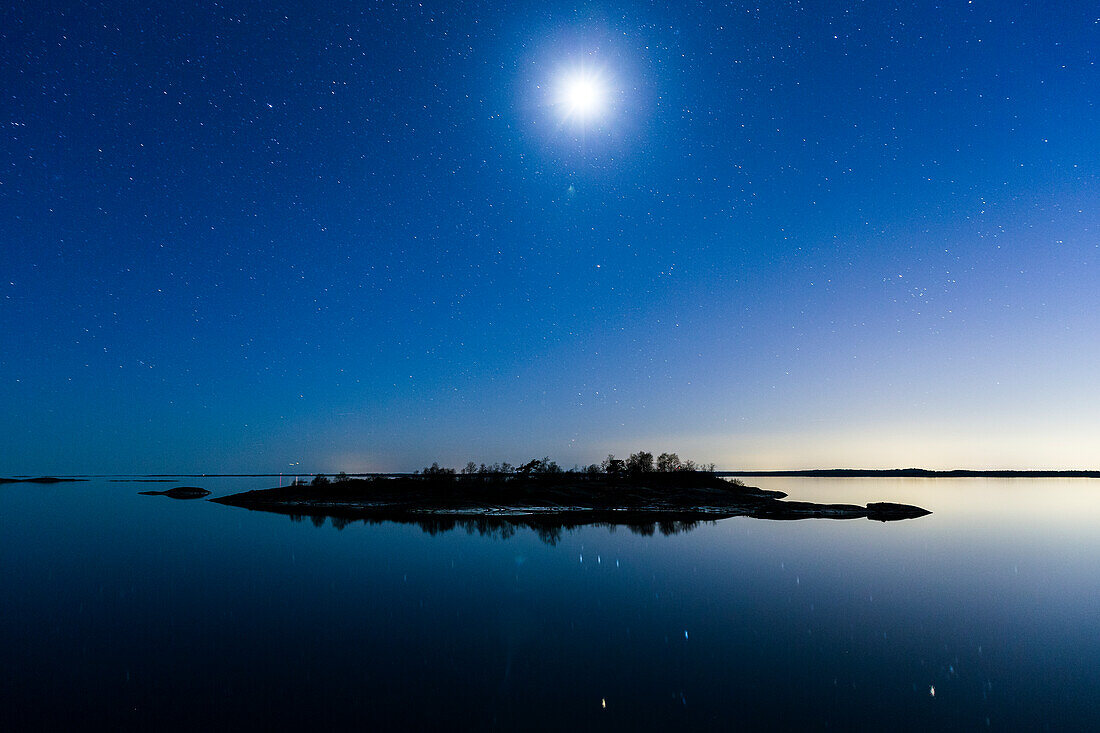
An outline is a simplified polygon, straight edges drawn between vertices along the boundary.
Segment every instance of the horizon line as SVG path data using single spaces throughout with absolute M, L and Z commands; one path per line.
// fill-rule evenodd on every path
M 881 469 L 857 468 L 768 469 L 733 469 L 715 468 L 714 474 L 733 476 L 751 476 L 826 477 L 830 475 L 855 477 L 909 474 L 916 476 L 1001 476 L 1018 475 L 1022 477 L 1063 476 L 1076 476 L 1100 478 L 1100 469 L 973 469 L 969 468 L 933 469 L 906 467 Z M 333 475 L 344 473 L 350 477 L 387 476 L 412 475 L 418 471 L 370 471 L 364 472 L 316 471 L 236 473 L 128 473 L 6 474 L 14 478 L 58 477 L 63 478 L 146 478 L 263 477 Z

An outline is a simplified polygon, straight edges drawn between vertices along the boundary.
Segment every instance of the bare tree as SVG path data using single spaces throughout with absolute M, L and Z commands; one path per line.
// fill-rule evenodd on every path
M 431 466 L 424 468 L 421 474 L 425 476 L 442 477 L 455 475 L 455 469 L 451 468 L 444 468 L 439 466 L 438 462 L 433 462 Z

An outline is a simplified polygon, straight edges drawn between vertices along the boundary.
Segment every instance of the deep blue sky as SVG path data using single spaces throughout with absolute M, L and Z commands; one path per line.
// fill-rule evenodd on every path
M 1100 12 L 1094 2 L 740 3 L 197 3 L 184 0 L 142 9 L 127 3 L 15 3 L 0 11 L 0 473 L 382 470 L 549 455 L 568 465 L 636 449 L 669 450 L 726 467 L 901 466 L 1097 467 L 1100 406 Z M 600 74 L 608 94 L 603 114 L 567 120 L 554 96 L 564 76 L 581 67 Z

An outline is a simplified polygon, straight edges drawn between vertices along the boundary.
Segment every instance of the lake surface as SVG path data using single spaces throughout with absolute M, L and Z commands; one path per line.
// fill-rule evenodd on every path
M 668 536 L 591 526 L 549 538 L 523 529 L 508 537 L 459 530 L 429 534 L 416 525 L 315 522 L 198 501 L 136 495 L 138 491 L 196 484 L 221 495 L 275 485 L 277 479 L 191 478 L 164 484 L 110 481 L 50 485 L 0 484 L 0 729 L 103 728 L 156 730 L 423 727 L 561 729 L 708 728 L 1088 730 L 1100 724 L 1100 479 L 863 479 L 748 478 L 751 485 L 785 490 L 795 499 L 860 503 L 883 500 L 917 504 L 935 512 L 929 517 L 900 522 L 809 520 L 782 523 L 736 517 Z

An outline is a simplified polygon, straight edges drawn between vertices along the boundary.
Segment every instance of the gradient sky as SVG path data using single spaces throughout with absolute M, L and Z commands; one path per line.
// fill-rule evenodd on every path
M 730 468 L 873 467 L 1100 468 L 1100 13 L 1095 2 L 563 3 L 177 2 L 142 9 L 127 3 L 15 2 L 0 12 L 0 473 L 358 471 L 550 456 L 569 466 L 639 449 L 668 450 Z M 598 73 L 607 95 L 600 115 L 571 118 L 556 97 L 565 76 Z

